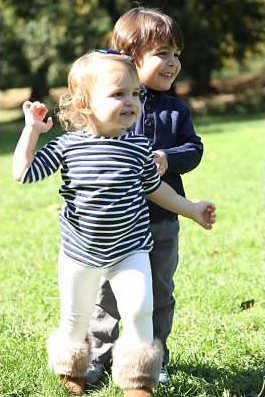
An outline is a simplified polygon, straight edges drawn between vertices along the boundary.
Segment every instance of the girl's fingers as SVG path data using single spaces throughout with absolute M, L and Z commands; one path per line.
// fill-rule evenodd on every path
M 53 122 L 52 117 L 48 117 L 47 122 L 48 125 L 52 126 L 53 124 Z
M 23 110 L 26 110 L 30 108 L 32 104 L 33 103 L 29 101 L 25 101 L 22 106 Z

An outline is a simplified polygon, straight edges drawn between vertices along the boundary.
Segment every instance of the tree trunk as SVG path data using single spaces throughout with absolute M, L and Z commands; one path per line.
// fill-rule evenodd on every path
M 195 70 L 193 70 L 192 77 L 193 78 L 191 90 L 191 94 L 194 96 L 206 95 L 211 93 L 214 92 L 214 88 L 210 85 L 211 77 L 211 68 L 206 66 L 205 63 L 204 64 L 198 65 L 198 64 L 194 66 Z
M 47 83 L 47 78 L 49 65 L 50 64 L 46 63 L 40 67 L 32 77 L 31 82 L 31 92 L 30 101 L 38 101 L 42 102 L 45 98 L 45 97 L 49 96 L 49 87 Z

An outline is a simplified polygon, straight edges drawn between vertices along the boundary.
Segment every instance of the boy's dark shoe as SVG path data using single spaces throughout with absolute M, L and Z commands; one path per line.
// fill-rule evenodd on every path
M 90 364 L 86 375 L 86 384 L 91 385 L 96 385 L 100 379 L 101 379 L 104 374 L 105 370 L 105 366 L 104 365 L 93 360 Z
M 159 383 L 163 383 L 161 384 L 168 383 L 170 381 L 170 377 L 166 366 L 162 366 L 159 376 Z

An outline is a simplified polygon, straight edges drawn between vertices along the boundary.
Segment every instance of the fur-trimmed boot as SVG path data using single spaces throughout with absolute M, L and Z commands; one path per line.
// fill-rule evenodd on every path
M 64 382 L 65 388 L 69 393 L 76 395 L 81 395 L 85 390 L 86 378 L 86 374 L 89 364 L 89 352 L 90 354 L 89 343 L 87 340 L 83 342 L 70 345 L 64 341 L 59 333 L 55 333 L 51 334 L 47 342 L 47 346 L 49 355 L 49 367 L 54 373 L 59 375 L 60 380 Z
M 134 348 L 130 348 L 127 341 L 121 338 L 115 343 L 113 350 L 113 364 L 112 371 L 113 381 L 124 390 L 124 397 L 149 397 L 153 396 L 152 389 L 157 385 L 162 364 L 163 351 L 161 343 L 159 340 L 154 340 L 152 344 L 143 343 Z

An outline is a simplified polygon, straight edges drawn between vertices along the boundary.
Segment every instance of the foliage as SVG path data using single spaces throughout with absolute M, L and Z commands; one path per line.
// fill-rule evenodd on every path
M 236 60 L 243 62 L 250 59 L 255 54 L 264 52 L 264 25 L 265 9 L 263 0 L 246 0 L 242 1 L 232 0 L 226 0 L 221 2 L 208 0 L 200 1 L 190 0 L 185 2 L 185 6 L 178 15 L 181 25 L 183 28 L 185 40 L 187 44 L 183 53 L 183 61 L 185 72 L 192 77 L 193 85 L 193 94 L 203 94 L 209 91 L 211 75 L 214 70 L 218 70 Z
M 88 50 L 100 46 L 106 46 L 108 35 L 119 16 L 130 8 L 136 6 L 135 2 L 123 0 L 62 0 L 55 2 L 51 0 L 0 0 L 1 24 L 1 39 L 0 54 L 2 66 L 0 73 L 1 80 L 0 89 L 29 86 L 32 88 L 32 98 L 42 99 L 47 94 L 50 87 L 65 85 L 67 71 L 70 63 L 76 58 Z M 203 94 L 209 91 L 212 71 L 219 69 L 235 59 L 241 61 L 251 58 L 253 54 L 262 52 L 264 48 L 264 22 L 265 11 L 263 0 L 225 0 L 221 2 L 206 0 L 202 1 L 190 0 L 177 0 L 173 2 L 165 1 L 162 5 L 160 0 L 146 1 L 142 0 L 139 5 L 161 8 L 177 20 L 183 30 L 186 44 L 182 57 L 183 68 L 185 72 L 182 76 L 188 76 L 193 84 L 193 94 Z
M 263 115 L 196 118 L 195 125 L 205 144 L 205 152 L 201 165 L 194 171 L 183 176 L 188 198 L 210 198 L 216 203 L 218 219 L 215 228 L 209 233 L 188 220 L 181 219 L 180 264 L 175 277 L 176 308 L 173 331 L 169 339 L 171 354 L 170 368 L 171 378 L 169 385 L 157 387 L 155 397 L 257 397 L 262 384 L 264 357 L 264 341 L 263 246 L 264 238 L 263 215 L 263 163 L 264 153 Z M 1 370 L 0 395 L 4 397 L 67 397 L 55 376 L 48 371 L 47 365 L 46 338 L 57 324 L 59 313 L 59 303 L 56 276 L 56 264 L 59 241 L 58 213 L 52 205 L 60 203 L 58 188 L 60 181 L 59 172 L 47 181 L 27 186 L 19 186 L 11 178 L 12 153 L 22 126 L 20 122 L 2 122 L 0 126 L 1 136 L 1 151 L 0 188 L 2 192 L 0 212 L 1 224 L 1 274 L 0 340 L 1 346 L 0 366 Z M 107 377 L 95 388 L 86 394 L 92 397 L 122 397 L 121 391 L 112 384 L 111 377 Z M 254 306 L 246 310 L 241 310 L 241 302 L 254 299 Z M 42 144 L 53 136 L 42 137 Z
M 84 2 L 76 0 L 55 2 L 51 0 L 15 1 L 1 0 L 3 31 L 8 40 L 3 40 L 2 57 L 4 65 L 1 71 L 2 77 L 1 88 L 28 86 L 32 87 L 32 98 L 39 99 L 48 94 L 49 87 L 65 85 L 68 64 L 88 50 L 99 45 L 101 37 L 110 29 L 109 17 L 103 11 L 99 9 L 97 1 Z M 11 50 L 13 42 L 18 51 Z M 10 85 L 14 76 L 16 85 Z

